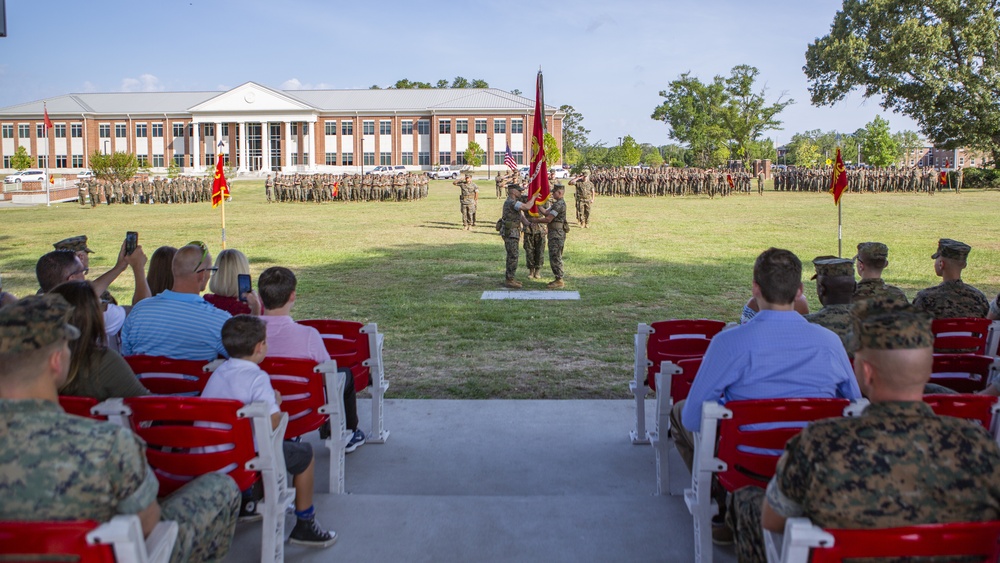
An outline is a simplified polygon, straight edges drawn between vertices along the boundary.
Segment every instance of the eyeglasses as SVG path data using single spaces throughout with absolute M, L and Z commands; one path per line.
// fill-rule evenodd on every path
M 82 268 L 84 269 L 77 270 L 68 274 L 66 278 L 67 280 L 75 276 L 80 275 L 84 276 L 85 277 L 89 272 L 89 268 Z
M 208 249 L 207 245 L 203 242 L 199 241 L 188 242 L 186 246 L 196 246 L 200 248 L 202 252 L 201 257 L 193 273 L 199 273 L 206 270 L 215 271 L 218 269 L 216 268 L 199 268 L 201 264 L 205 259 L 208 254 Z

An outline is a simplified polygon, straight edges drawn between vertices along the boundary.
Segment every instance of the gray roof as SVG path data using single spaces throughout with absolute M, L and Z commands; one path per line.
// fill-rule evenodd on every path
M 499 110 L 530 113 L 534 108 L 534 101 L 499 89 L 447 89 L 322 90 L 276 90 L 321 112 L 378 112 L 383 111 L 428 112 Z M 46 105 L 51 116 L 90 114 L 136 115 L 189 114 L 191 108 L 220 95 L 222 91 L 196 92 L 137 92 L 69 94 L 7 107 L 0 109 L 0 116 L 38 116 Z M 546 105 L 546 113 L 558 111 L 555 107 Z

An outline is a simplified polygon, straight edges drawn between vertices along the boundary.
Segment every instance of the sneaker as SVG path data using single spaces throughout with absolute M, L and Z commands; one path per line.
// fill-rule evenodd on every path
M 557 289 L 565 287 L 565 284 L 562 279 L 557 279 L 547 284 L 548 289 Z
M 263 481 L 258 479 L 248 490 L 242 493 L 240 512 L 238 519 L 239 522 L 252 522 L 262 520 L 262 515 L 257 512 L 258 507 L 263 498 Z
M 354 451 L 359 447 L 366 443 L 366 437 L 364 433 L 359 429 L 354 432 L 354 433 L 350 440 L 345 447 L 345 453 L 350 453 Z
M 734 543 L 733 531 L 729 527 L 724 520 L 718 516 L 714 516 L 712 519 L 712 540 L 715 545 L 730 545 Z
M 337 538 L 336 532 L 323 530 L 320 527 L 316 519 L 314 518 L 307 520 L 298 518 L 289 538 L 290 543 L 312 547 L 328 547 L 334 544 Z

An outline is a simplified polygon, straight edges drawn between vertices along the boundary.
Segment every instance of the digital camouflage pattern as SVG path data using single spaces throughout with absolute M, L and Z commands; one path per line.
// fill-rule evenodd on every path
M 856 290 L 853 295 L 853 301 L 859 301 L 876 297 L 888 297 L 907 302 L 909 302 L 905 294 L 900 288 L 887 284 L 880 278 L 862 279 L 857 282 Z
M 813 262 L 817 276 L 838 276 L 853 277 L 854 273 L 854 264 L 852 260 L 841 258 L 828 258 L 824 257 L 815 259 L 814 258 Z
M 551 269 L 556 280 L 560 280 L 564 277 L 563 260 L 562 256 L 568 230 L 568 220 L 565 199 L 554 200 L 549 209 L 555 214 L 555 217 L 549 225 L 548 230 L 548 236 L 549 256 Z
M 28 296 L 0 309 L 0 355 L 15 355 L 34 351 L 54 343 L 63 338 L 70 340 L 78 338 L 80 332 L 66 321 L 73 308 L 58 294 Z
M 888 246 L 879 242 L 862 242 L 857 245 L 857 255 L 854 257 L 866 264 L 871 264 L 876 267 L 886 267 L 878 263 L 887 261 L 888 255 Z
M 57 250 L 70 250 L 76 252 L 94 253 L 88 246 L 88 239 L 86 235 L 80 235 L 65 239 L 53 244 L 54 248 Z
M 128 430 L 112 424 L 68 415 L 56 404 L 42 400 L 0 400 L 0 510 L 0 520 L 46 519 L 53 520 L 88 519 L 104 522 L 116 515 L 139 513 L 157 498 L 158 482 L 146 462 L 143 442 Z M 212 474 L 195 480 L 162 501 L 162 519 L 178 522 L 178 537 L 171 560 L 177 562 L 219 560 L 228 552 L 238 514 L 240 493 L 229 476 Z
M 507 280 L 513 280 L 517 270 L 519 254 L 519 241 L 522 227 L 521 218 L 521 211 L 515 207 L 517 200 L 510 195 L 503 205 L 500 234 L 504 241 L 506 253 L 506 259 L 505 272 Z M 511 188 L 516 188 L 519 193 L 522 188 L 515 184 L 508 184 L 508 194 Z
M 956 260 L 965 261 L 972 248 L 968 245 L 952 239 L 943 238 L 939 240 L 937 251 L 930 257 L 936 259 L 942 257 Z
M 989 302 L 983 293 L 974 287 L 966 284 L 960 280 L 944 281 L 939 285 L 922 290 L 914 298 L 913 305 L 926 311 L 936 318 L 983 318 L 987 316 L 989 309 Z
M 850 304 L 833 304 L 825 306 L 817 312 L 803 316 L 808 322 L 820 325 L 832 331 L 838 335 L 845 347 L 845 350 L 850 350 L 849 346 L 851 341 L 851 333 L 853 329 L 853 323 Z
M 847 350 L 868 349 L 884 350 L 905 349 L 933 348 L 934 336 L 932 329 L 932 319 L 924 312 L 904 300 L 882 297 L 854 303 L 851 307 L 852 323 L 852 340 Z

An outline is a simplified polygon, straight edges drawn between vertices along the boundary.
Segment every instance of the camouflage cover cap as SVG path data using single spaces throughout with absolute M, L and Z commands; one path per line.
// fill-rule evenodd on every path
M 552 189 L 563 189 L 566 187 L 560 182 L 556 182 L 552 187 Z
M 875 298 L 855 302 L 851 309 L 853 325 L 851 340 L 852 350 L 865 349 L 885 350 L 933 348 L 932 316 L 902 300 L 885 296 L 873 297 Z
M 510 183 L 508 184 L 507 185 L 507 189 L 512 189 L 523 190 L 526 188 L 516 183 Z
M 958 241 L 952 239 L 942 238 L 939 242 L 937 251 L 931 257 L 935 259 L 941 257 L 959 260 L 965 260 L 971 250 L 970 246 Z
M 879 242 L 864 242 L 857 245 L 857 254 L 854 259 L 859 259 L 863 262 L 878 261 L 883 261 L 887 260 L 888 252 L 888 246 Z
M 80 235 L 65 239 L 53 244 L 54 248 L 57 250 L 63 250 L 61 249 L 70 250 L 76 252 L 83 251 L 89 253 L 93 253 L 93 251 L 87 247 L 87 235 Z
M 0 309 L 0 354 L 17 354 L 29 352 L 42 348 L 64 338 L 71 340 L 78 338 L 81 332 L 76 328 L 66 322 L 72 308 L 61 295 L 48 294 L 37 296 L 29 296 Z
M 853 262 L 847 259 L 842 259 L 832 255 L 822 255 L 817 257 L 812 260 L 816 273 L 810 279 L 815 279 L 820 275 L 828 276 L 847 275 L 853 276 Z M 849 272 L 846 272 L 847 266 L 838 266 L 834 269 L 827 265 L 831 260 L 839 262 L 844 261 L 851 264 Z M 832 273 L 836 270 L 837 273 Z M 842 271 L 847 273 L 840 273 Z

